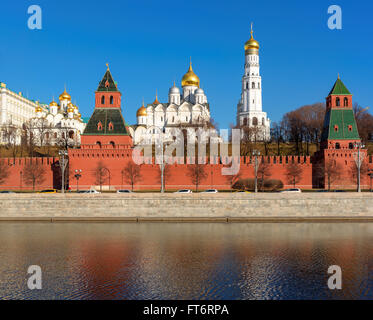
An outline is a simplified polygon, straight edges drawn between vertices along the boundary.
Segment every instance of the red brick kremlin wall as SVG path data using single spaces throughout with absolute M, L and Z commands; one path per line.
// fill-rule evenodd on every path
M 61 176 L 58 164 L 58 158 L 43 157 L 45 158 L 0 158 L 0 161 L 6 164 L 9 168 L 9 175 L 5 180 L 3 184 L 0 184 L 0 190 L 32 190 L 32 184 L 27 184 L 24 178 L 25 165 L 31 163 L 40 163 L 44 167 L 45 171 L 44 177 L 44 181 L 34 187 L 36 190 L 45 189 L 55 188 L 60 187 L 60 181 Z
M 69 186 L 75 191 L 78 183 L 74 177 L 75 169 L 82 169 L 82 175 L 79 182 L 79 189 L 88 189 L 95 185 L 95 171 L 97 166 L 100 161 L 110 170 L 110 185 L 112 190 L 123 188 L 130 188 L 129 182 L 122 176 L 122 171 L 129 161 L 132 161 L 131 150 L 125 149 L 96 149 L 89 149 L 73 149 L 69 150 Z M 45 177 L 44 182 L 36 186 L 37 190 L 61 187 L 61 178 L 60 169 L 57 158 L 15 158 L 0 159 L 9 166 L 10 173 L 8 177 L 0 187 L 0 190 L 32 190 L 32 185 L 26 183 L 23 178 L 24 166 L 31 161 L 40 162 L 45 168 Z M 296 186 L 302 189 L 312 189 L 313 164 L 310 157 L 284 156 L 265 156 L 258 159 L 268 163 L 270 175 L 267 179 L 277 179 L 282 181 L 285 189 L 293 186 L 287 182 L 286 169 L 293 161 L 302 168 L 302 176 L 300 182 Z M 182 164 L 183 160 L 179 159 L 178 163 L 169 166 L 169 174 L 166 174 L 166 189 L 173 190 L 184 188 L 195 189 L 187 172 L 188 164 Z M 355 165 L 352 153 L 346 156 L 335 152 L 331 154 L 325 151 L 328 155 L 335 158 L 343 167 L 341 178 L 332 184 L 332 189 L 342 188 L 347 189 L 355 189 L 357 184 L 351 173 L 351 168 Z M 160 165 L 152 163 L 139 165 L 142 178 L 135 186 L 135 190 L 160 190 Z M 200 189 L 214 188 L 222 190 L 230 189 L 228 177 L 222 175 L 221 171 L 225 164 L 211 164 L 207 158 L 206 170 L 207 178 L 203 180 Z M 242 178 L 254 178 L 254 157 L 241 157 L 240 172 Z M 368 189 L 370 185 L 370 179 L 365 173 L 361 177 L 363 189 Z M 371 155 L 364 160 L 366 167 L 373 168 Z M 104 189 L 109 190 L 109 181 L 105 181 Z

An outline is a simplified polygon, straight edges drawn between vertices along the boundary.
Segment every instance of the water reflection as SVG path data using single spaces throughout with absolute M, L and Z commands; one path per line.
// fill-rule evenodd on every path
M 0 298 L 7 299 L 199 299 L 326 299 L 373 298 L 373 252 L 371 243 L 373 239 L 373 224 L 353 223 L 316 224 L 312 223 L 288 224 L 283 223 L 231 224 L 166 223 L 162 224 L 152 223 L 136 224 L 110 223 L 0 223 Z M 343 272 L 343 291 L 331 291 L 327 289 L 327 268 L 334 264 L 341 265 Z M 29 265 L 41 265 L 43 272 L 43 291 L 31 291 L 27 289 L 27 269 Z

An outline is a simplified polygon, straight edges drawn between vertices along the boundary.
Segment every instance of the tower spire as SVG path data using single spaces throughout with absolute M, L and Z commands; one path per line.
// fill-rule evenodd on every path
M 250 33 L 251 35 L 251 39 L 253 39 L 253 22 L 251 22 L 251 29 Z

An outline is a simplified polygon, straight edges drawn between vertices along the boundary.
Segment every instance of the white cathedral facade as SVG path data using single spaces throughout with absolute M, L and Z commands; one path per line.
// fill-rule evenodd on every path
M 145 107 L 144 104 L 137 110 L 137 125 L 133 126 L 129 128 L 135 144 L 149 144 L 158 140 L 161 133 L 163 142 L 172 142 L 175 138 L 175 128 L 183 130 L 193 129 L 208 126 L 210 122 L 210 110 L 208 101 L 204 92 L 200 87 L 200 80 L 194 72 L 190 63 L 189 69 L 182 79 L 182 92 L 175 84 L 169 89 L 168 100 L 167 104 L 159 102 L 157 96 L 153 103 L 149 104 Z
M 71 97 L 69 93 L 67 93 L 65 88 L 63 93 L 59 96 L 60 104 L 59 104 L 53 100 L 49 105 L 48 108 L 43 108 L 39 106 L 35 109 L 36 117 L 31 119 L 31 125 L 36 144 L 39 145 L 47 143 L 51 145 L 61 145 L 76 146 L 80 145 L 81 135 L 84 130 L 86 125 L 82 120 L 78 107 L 71 102 Z
M 260 74 L 259 51 L 259 43 L 253 37 L 253 31 L 251 27 L 251 37 L 245 44 L 245 69 L 242 81 L 242 89 L 241 98 L 237 106 L 237 127 L 244 128 L 252 128 L 250 139 L 264 140 L 270 140 L 270 122 L 266 112 L 263 112 L 262 107 L 262 83 Z

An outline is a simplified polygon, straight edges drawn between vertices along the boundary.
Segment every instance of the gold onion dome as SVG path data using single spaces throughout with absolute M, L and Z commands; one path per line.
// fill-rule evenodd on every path
M 182 87 L 187 86 L 195 86 L 199 87 L 200 83 L 200 79 L 198 77 L 193 71 L 192 67 L 192 63 L 190 61 L 190 64 L 188 72 L 183 76 L 182 81 Z
M 37 112 L 42 112 L 43 110 L 41 106 L 39 104 L 35 109 L 36 112 L 39 113 Z
M 66 89 L 64 89 L 64 91 L 59 97 L 60 102 L 62 100 L 69 100 L 69 101 L 71 100 L 71 96 L 66 92 Z
M 138 109 L 137 113 L 137 117 L 142 116 L 147 116 L 147 112 L 145 107 L 144 104 L 144 102 L 141 107 Z
M 54 100 L 48 105 L 51 106 L 58 106 L 58 105 Z
M 73 113 L 74 111 L 74 110 L 73 106 L 70 106 L 70 104 L 67 110 L 68 113 Z
M 253 33 L 252 24 L 251 26 L 251 37 L 245 44 L 245 50 L 253 49 L 258 50 L 259 50 L 260 46 L 259 47 L 259 42 L 254 39 L 253 37 Z

